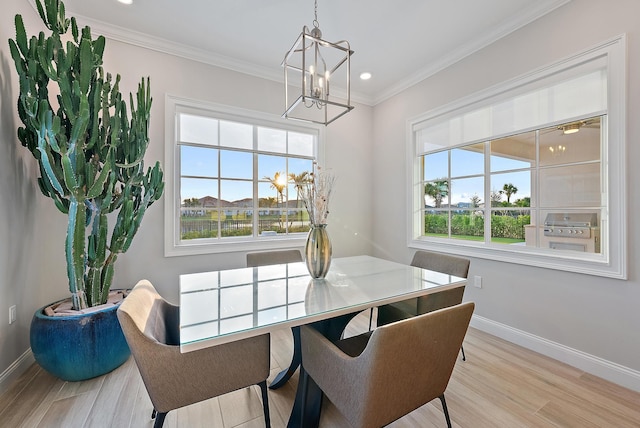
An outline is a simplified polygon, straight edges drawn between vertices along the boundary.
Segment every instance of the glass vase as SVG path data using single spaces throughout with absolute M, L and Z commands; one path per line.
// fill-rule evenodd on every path
M 331 262 L 332 248 L 329 236 L 326 229 L 326 224 L 312 225 L 308 235 L 305 250 L 305 262 L 311 277 L 315 279 L 324 278 L 328 272 Z

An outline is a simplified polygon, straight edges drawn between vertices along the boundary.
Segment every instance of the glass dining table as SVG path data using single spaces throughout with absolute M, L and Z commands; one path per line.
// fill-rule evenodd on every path
M 299 338 L 299 325 L 316 323 L 331 340 L 337 340 L 351 318 L 361 311 L 382 305 L 426 295 L 448 289 L 466 285 L 466 279 L 369 256 L 333 258 L 327 277 L 320 280 L 311 278 L 303 262 L 185 274 L 180 275 L 180 348 L 183 353 L 262 334 L 284 328 L 292 328 L 294 339 L 294 351 L 291 365 L 280 373 L 269 386 L 273 389 L 283 386 L 301 362 Z M 315 426 L 319 417 L 321 392 L 307 396 L 306 415 L 301 414 L 301 392 L 299 388 L 288 426 Z

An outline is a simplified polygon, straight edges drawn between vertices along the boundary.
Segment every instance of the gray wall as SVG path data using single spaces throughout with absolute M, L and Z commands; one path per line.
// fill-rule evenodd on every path
M 633 160 L 640 159 L 640 122 L 636 119 L 640 106 L 640 20 L 640 2 L 633 0 L 618 0 L 606 2 L 598 0 L 576 0 L 375 107 L 374 112 L 373 171 L 394 171 L 398 173 L 376 174 L 373 178 L 374 189 L 385 198 L 374 198 L 375 255 L 406 262 L 410 261 L 412 250 L 408 249 L 406 236 L 397 235 L 396 230 L 406 230 L 409 213 L 398 215 L 397 208 L 408 206 L 406 193 L 394 190 L 405 186 L 405 152 L 407 119 L 582 51 L 627 32 L 628 66 L 627 176 L 629 181 L 628 207 L 629 211 L 628 281 L 623 281 L 506 263 L 496 260 L 472 259 L 470 274 L 483 277 L 483 288 L 466 287 L 465 299 L 476 301 L 476 315 L 492 322 L 477 324 L 481 326 L 492 325 L 497 333 L 512 340 L 519 340 L 530 346 L 563 354 L 565 360 L 581 359 L 580 365 L 586 366 L 593 363 L 605 371 L 609 369 L 631 375 L 631 387 L 640 388 L 640 312 L 638 308 L 640 297 L 638 243 L 640 239 L 640 228 L 634 219 L 639 207 L 638 187 L 634 184 L 640 182 L 640 171 Z

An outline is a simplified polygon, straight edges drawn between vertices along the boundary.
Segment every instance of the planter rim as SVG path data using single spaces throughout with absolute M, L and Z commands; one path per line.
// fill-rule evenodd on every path
M 104 308 L 93 311 L 89 313 L 82 313 L 65 315 L 49 316 L 44 313 L 44 309 L 48 307 L 70 299 L 69 297 L 51 302 L 37 309 L 34 315 L 39 318 L 48 319 L 52 319 L 61 320 L 70 319 L 93 315 L 112 310 L 120 305 L 122 301 L 109 306 L 105 306 Z M 113 289 L 110 291 L 125 291 L 129 289 Z

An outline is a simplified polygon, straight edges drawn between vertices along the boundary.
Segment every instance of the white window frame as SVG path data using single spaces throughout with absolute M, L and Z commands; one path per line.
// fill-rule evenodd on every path
M 407 186 L 409 206 L 409 217 L 407 235 L 407 246 L 416 249 L 428 249 L 474 257 L 620 279 L 627 279 L 627 229 L 626 134 L 626 35 L 621 35 L 599 45 L 558 62 L 464 98 L 411 119 L 407 120 Z M 609 189 L 602 197 L 607 199 L 607 215 L 602 227 L 607 229 L 603 235 L 601 253 L 549 252 L 545 249 L 522 246 L 494 245 L 461 240 L 423 236 L 424 220 L 421 216 L 419 206 L 424 200 L 416 189 L 420 179 L 420 157 L 417 153 L 416 131 L 427 121 L 441 120 L 494 104 L 498 101 L 513 98 L 540 84 L 548 86 L 554 83 L 553 76 L 571 74 L 573 70 L 580 70 L 581 65 L 598 59 L 605 58 L 607 77 L 607 111 L 606 142 L 601 158 L 603 174 L 603 189 Z
M 324 158 L 324 127 L 313 124 L 301 124 L 285 120 L 266 113 L 229 106 L 216 103 L 189 99 L 166 94 L 165 99 L 165 152 L 164 237 L 164 251 L 165 257 L 248 251 L 302 247 L 306 241 L 306 234 L 281 235 L 254 237 L 244 237 L 240 239 L 194 240 L 181 241 L 179 237 L 180 219 L 180 178 L 177 118 L 178 112 L 190 112 L 219 119 L 244 122 L 262 126 L 306 133 L 313 133 L 317 135 L 317 142 L 314 155 L 316 161 L 322 165 Z

